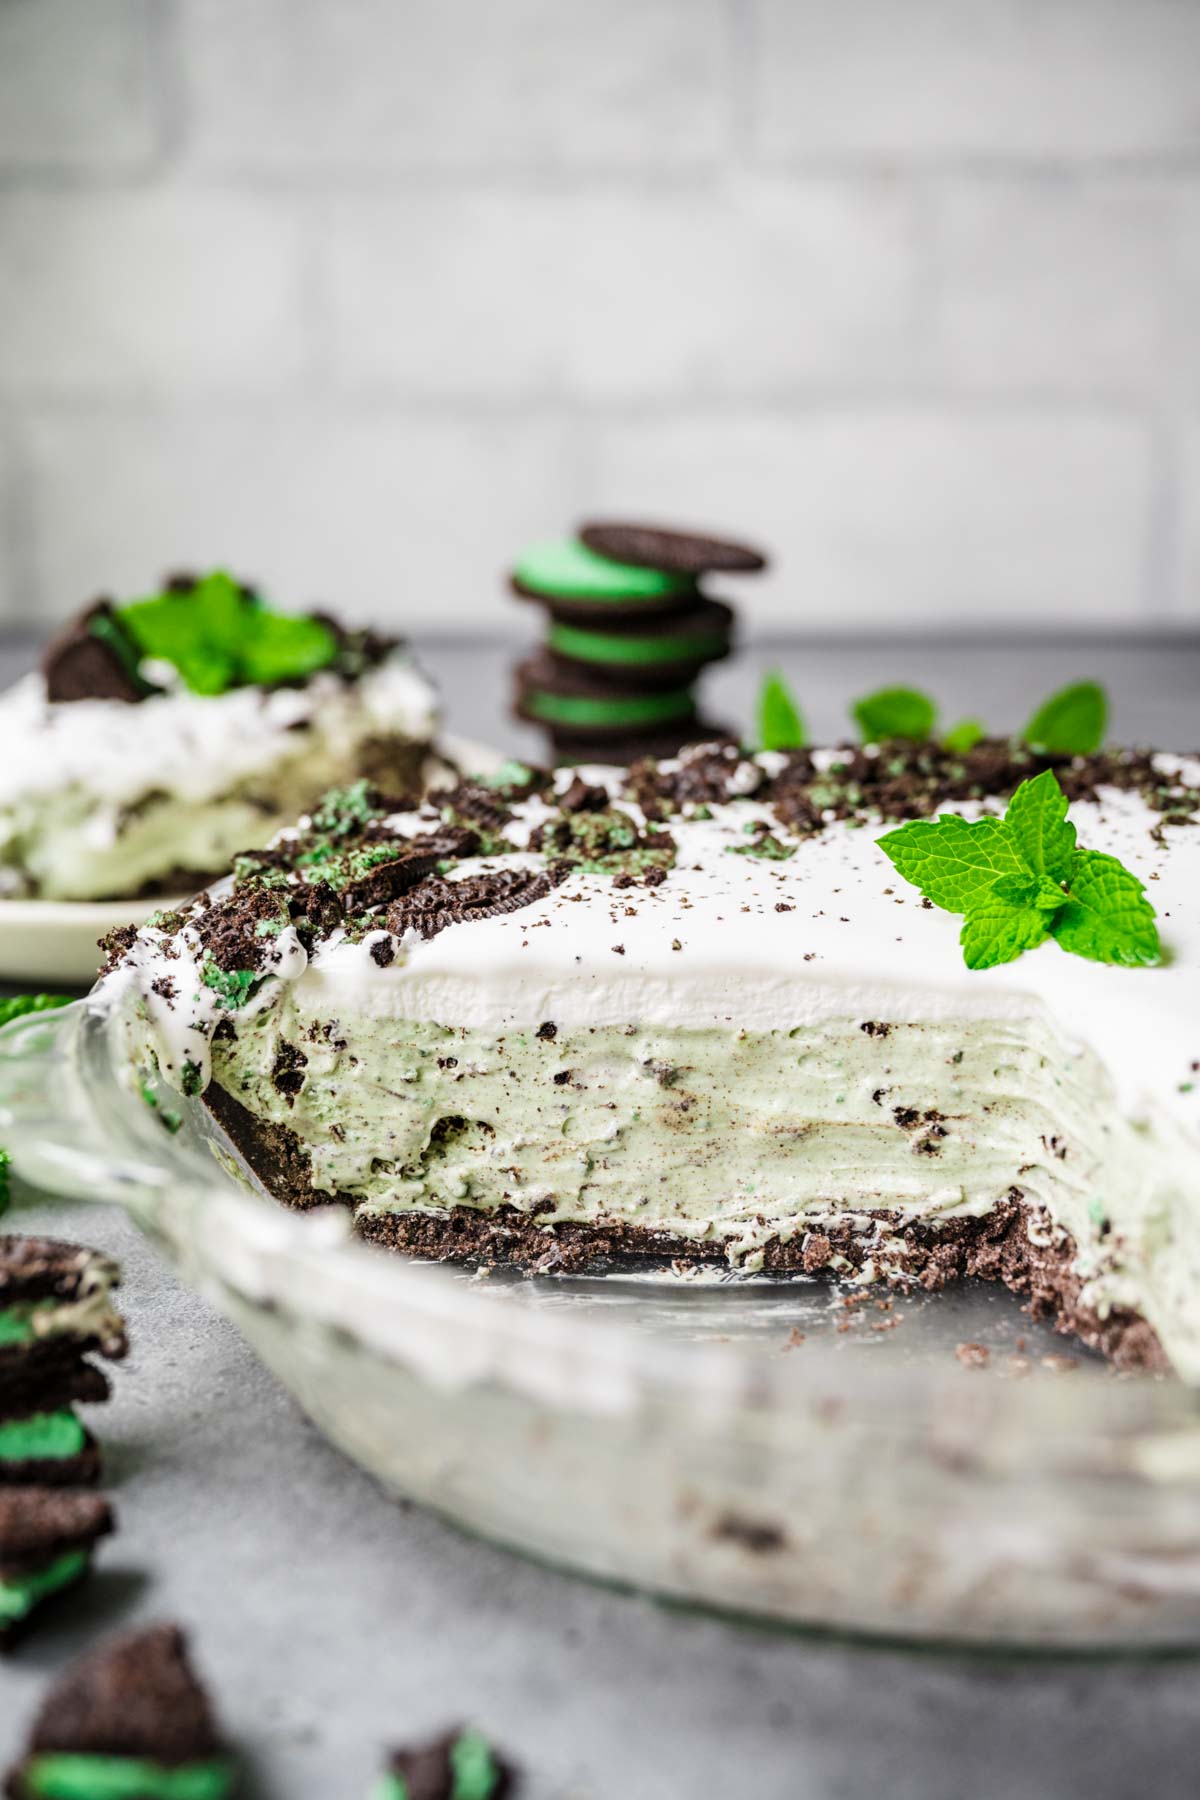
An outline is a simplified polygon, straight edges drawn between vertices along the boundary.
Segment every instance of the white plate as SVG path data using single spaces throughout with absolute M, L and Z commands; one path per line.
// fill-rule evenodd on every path
M 123 924 L 141 924 L 156 910 L 172 907 L 180 897 L 160 896 L 133 900 L 75 901 L 0 900 L 0 981 L 31 987 L 89 987 L 95 978 L 99 964 L 98 939 Z M 491 773 L 506 760 L 501 751 L 473 740 L 450 735 L 440 739 L 438 748 L 461 767 L 473 773 Z

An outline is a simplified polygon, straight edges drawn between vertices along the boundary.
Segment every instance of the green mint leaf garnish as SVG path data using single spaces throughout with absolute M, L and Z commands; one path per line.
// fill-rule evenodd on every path
M 62 995 L 38 994 L 13 996 L 0 1001 L 0 1029 L 14 1019 L 33 1013 L 57 1009 L 70 1004 L 70 997 Z
M 1065 905 L 1054 921 L 1053 934 L 1062 948 L 1093 960 L 1130 966 L 1149 966 L 1161 961 L 1161 950 L 1153 908 L 1146 898 L 1143 884 L 1114 857 L 1100 852 L 1082 850 L 1075 853 Z
M 974 970 L 1007 962 L 1051 937 L 1066 951 L 1109 964 L 1146 967 L 1162 960 L 1154 910 L 1139 879 L 1113 856 L 1076 847 L 1074 828 L 1067 819 L 1068 802 L 1053 772 L 1046 771 L 1017 788 L 1003 820 L 987 818 L 969 824 L 958 815 L 943 814 L 935 821 L 914 821 L 882 836 L 878 843 L 900 874 L 937 906 L 965 917 L 960 939 L 966 965 Z
M 1055 693 L 1039 707 L 1021 734 L 1024 742 L 1034 749 L 1051 754 L 1087 755 L 1099 749 L 1103 741 L 1107 722 L 1107 695 L 1098 683 L 1088 681 L 1070 685 Z
M 968 719 L 959 722 L 943 735 L 942 742 L 944 748 L 953 754 L 964 754 L 968 752 L 986 736 L 986 727 L 978 720 Z
M 6 1150 L 0 1149 L 0 1214 L 4 1213 L 8 1208 L 11 1198 L 10 1172 L 11 1168 L 11 1156 Z
M 1076 846 L 1076 828 L 1067 821 L 1068 802 L 1053 772 L 1048 770 L 1022 784 L 1013 796 L 1004 819 L 1029 869 L 1035 874 L 1059 883 L 1065 881 L 1070 873 Z
M 850 710 L 866 742 L 879 742 L 886 739 L 927 740 L 932 737 L 937 717 L 937 706 L 927 695 L 908 687 L 894 687 L 880 690 L 855 702 Z
M 316 618 L 273 613 L 223 571 L 216 571 L 185 589 L 176 589 L 120 607 L 117 617 L 136 645 L 140 658 L 171 662 L 191 692 L 212 697 L 232 687 L 250 684 L 267 686 L 305 678 L 335 660 L 338 647 L 333 631 Z
M 781 672 L 776 670 L 768 673 L 762 682 L 757 705 L 758 748 L 769 751 L 782 751 L 803 748 L 808 740 L 801 713 Z
M 1063 887 L 1044 876 L 1038 877 L 1004 876 L 994 884 L 991 897 L 1002 904 L 1028 909 L 1053 912 L 1062 906 L 1066 897 Z
M 1003 821 L 991 817 L 970 823 L 956 815 L 944 814 L 935 821 L 912 821 L 880 838 L 879 842 L 899 873 L 939 907 L 952 912 L 966 913 L 989 898 L 998 879 L 1012 875 L 1028 883 L 1032 873 Z
M 965 920 L 960 936 L 964 959 L 968 968 L 980 969 L 1012 961 L 1026 950 L 1034 948 L 1051 934 L 1047 913 L 1031 907 L 1007 904 L 992 900 L 985 902 Z

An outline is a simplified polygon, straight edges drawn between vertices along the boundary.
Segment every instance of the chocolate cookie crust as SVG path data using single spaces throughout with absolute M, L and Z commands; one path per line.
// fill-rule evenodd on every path
M 830 1278 L 847 1267 L 859 1272 L 875 1250 L 875 1233 L 858 1228 L 866 1217 L 899 1244 L 889 1285 L 935 1291 L 963 1278 L 997 1281 L 1026 1300 L 1030 1316 L 1100 1352 L 1119 1369 L 1165 1372 L 1169 1366 L 1151 1326 L 1135 1314 L 1117 1309 L 1103 1318 L 1081 1303 L 1082 1281 L 1072 1268 L 1075 1246 L 1067 1236 L 1048 1246 L 1045 1216 L 1014 1189 L 1008 1198 L 986 1215 L 933 1222 L 881 1211 L 855 1215 L 856 1224 L 823 1220 L 786 1241 L 773 1240 L 764 1247 L 763 1269 L 772 1274 Z M 355 1231 L 368 1242 L 421 1257 L 483 1267 L 508 1266 L 530 1273 L 605 1273 L 646 1264 L 725 1264 L 720 1242 L 702 1244 L 628 1223 L 585 1225 L 567 1221 L 547 1226 L 511 1206 L 487 1213 L 459 1205 L 447 1213 L 407 1212 L 360 1214 Z

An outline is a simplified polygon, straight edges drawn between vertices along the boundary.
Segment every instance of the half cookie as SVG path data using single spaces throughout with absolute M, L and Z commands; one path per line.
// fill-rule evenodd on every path
M 63 1363 L 94 1351 L 114 1359 L 125 1356 L 127 1345 L 124 1321 L 112 1306 L 111 1295 L 120 1282 L 120 1267 L 113 1259 L 94 1250 L 54 1239 L 0 1235 L 0 1383 L 8 1372 Z
M 728 655 L 731 645 L 732 609 L 717 600 L 698 599 L 685 609 L 652 619 L 640 618 L 601 630 L 580 621 L 550 618 L 544 644 L 558 662 L 576 665 L 617 685 L 635 683 L 641 688 L 690 684 L 705 666 Z
M 479 1732 L 469 1728 L 452 1731 L 426 1745 L 394 1750 L 370 1800 L 508 1800 L 517 1793 L 518 1781 L 514 1770 L 499 1757 Z
M 695 716 L 695 697 L 688 686 L 648 688 L 634 681 L 622 686 L 595 676 L 578 665 L 559 662 L 545 651 L 523 662 L 517 669 L 517 711 L 520 717 L 547 727 L 556 743 L 559 735 L 599 745 L 634 734 L 645 735 L 672 728 L 690 726 Z
M 209 1702 L 189 1663 L 183 1633 L 174 1625 L 160 1625 L 112 1638 L 71 1666 L 50 1690 L 35 1722 L 26 1756 L 8 1775 L 7 1800 L 193 1800 L 225 1800 L 237 1791 L 237 1767 L 219 1735 Z
M 0 1648 L 7 1648 L 27 1623 L 32 1614 L 46 1602 L 78 1584 L 89 1572 L 92 1552 L 97 1540 L 113 1530 L 113 1517 L 108 1503 L 96 1495 L 67 1493 L 42 1487 L 16 1487 L 0 1491 Z
M 0 1370 L 0 1483 L 33 1483 L 60 1486 L 90 1485 L 100 1478 L 100 1448 L 73 1411 L 75 1404 L 101 1404 L 109 1398 L 109 1380 L 96 1365 L 79 1358 L 64 1364 L 54 1363 L 25 1372 L 11 1367 Z
M 697 576 L 710 572 L 751 573 L 762 571 L 768 565 L 765 555 L 749 545 L 710 536 L 642 524 L 607 521 L 586 523 L 579 532 L 580 542 L 599 555 L 631 565 Z
M 673 611 L 695 598 L 695 578 L 682 573 L 626 564 L 598 554 L 578 541 L 566 540 L 535 544 L 523 552 L 512 571 L 509 584 L 517 595 L 544 603 L 553 616 L 566 618 L 619 619 Z

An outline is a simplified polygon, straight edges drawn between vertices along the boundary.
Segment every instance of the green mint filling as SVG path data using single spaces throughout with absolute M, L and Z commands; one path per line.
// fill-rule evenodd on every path
M 499 1770 L 489 1745 L 480 1733 L 471 1728 L 461 1733 L 451 1748 L 450 1757 L 453 1774 L 452 1800 L 490 1800 L 499 1782 Z
M 530 786 L 534 778 L 534 771 L 527 765 L 515 760 L 505 760 L 492 774 L 476 777 L 480 785 L 491 788 L 518 787 Z
M 252 970 L 224 970 L 208 955 L 202 968 L 202 981 L 215 993 L 218 1006 L 225 1010 L 236 1010 L 244 1004 L 257 978 L 256 972 Z
M 334 662 L 339 648 L 334 633 L 316 618 L 273 613 L 223 571 L 216 571 L 185 591 L 170 591 L 123 606 L 116 616 L 133 641 L 141 658 L 167 661 L 177 669 L 187 688 L 198 694 L 212 696 L 241 685 L 271 685 L 303 679 Z
M 757 724 L 758 748 L 767 751 L 781 751 L 803 748 L 807 741 L 802 715 L 781 672 L 771 670 L 764 679 L 757 701 Z
M 0 1624 L 11 1624 L 26 1617 L 40 1601 L 61 1590 L 79 1577 L 87 1566 L 88 1554 L 85 1550 L 72 1550 L 61 1555 L 46 1567 L 27 1576 L 0 1581 Z
M 1051 769 L 1019 786 L 1003 819 L 990 817 L 971 822 L 949 813 L 933 821 L 913 821 L 879 838 L 879 845 L 900 874 L 938 907 L 965 917 L 960 938 L 966 966 L 978 970 L 1007 962 L 1052 937 L 1062 949 L 1103 963 L 1146 967 L 1162 961 L 1154 910 L 1139 879 L 1113 856 L 1077 847 L 1075 828 L 1067 819 L 1068 801 Z
M 364 777 L 344 788 L 328 790 L 312 814 L 312 830 L 334 836 L 345 836 L 353 834 L 372 821 L 385 816 L 385 810 L 374 801 L 370 784 Z
M 579 541 L 537 543 L 522 553 L 513 572 L 517 581 L 528 588 L 553 596 L 594 600 L 651 600 L 665 596 L 691 593 L 695 587 L 694 577 L 621 563 L 598 555 Z
M 84 1428 L 71 1410 L 67 1408 L 53 1412 L 36 1414 L 26 1418 L 0 1422 L 0 1462 L 16 1462 L 37 1459 L 55 1460 L 73 1457 L 83 1449 L 85 1442 Z
M 725 633 L 682 635 L 630 635 L 588 630 L 561 622 L 553 622 L 547 634 L 548 647 L 562 655 L 588 662 L 625 665 L 652 665 L 715 658 L 727 647 L 728 639 Z
M 223 1800 L 234 1791 L 235 1770 L 229 1759 L 221 1757 L 170 1766 L 147 1759 L 82 1753 L 40 1752 L 31 1757 L 21 1774 L 27 1791 L 43 1800 Z
M 371 1791 L 369 1800 L 409 1800 L 408 1784 L 400 1777 L 390 1772 L 380 1776 Z
M 551 693 L 541 690 L 531 690 L 527 695 L 525 705 L 534 716 L 551 723 L 584 726 L 606 726 L 651 725 L 689 717 L 694 707 L 693 695 L 687 690 L 673 690 L 655 695 L 596 697 Z
M 797 848 L 796 844 L 786 845 L 773 835 L 767 833 L 758 837 L 754 842 L 743 845 L 732 845 L 727 847 L 730 853 L 754 857 L 766 860 L 777 861 L 788 860 L 794 855 Z

